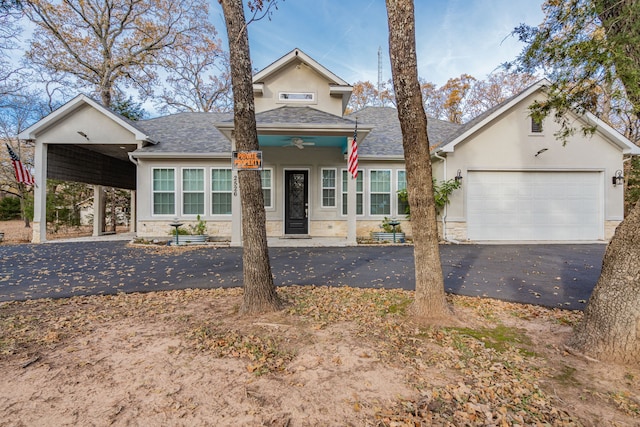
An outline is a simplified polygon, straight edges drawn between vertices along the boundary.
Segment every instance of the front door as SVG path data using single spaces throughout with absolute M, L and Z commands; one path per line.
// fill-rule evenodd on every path
M 297 171 L 291 170 L 285 172 L 285 234 L 308 234 L 308 171 Z

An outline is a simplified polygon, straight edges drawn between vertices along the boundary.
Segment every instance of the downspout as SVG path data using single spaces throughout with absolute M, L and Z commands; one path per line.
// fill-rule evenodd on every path
M 448 242 L 452 243 L 459 244 L 460 242 L 456 240 L 448 238 L 447 234 L 446 223 L 447 214 L 448 206 L 449 205 L 445 204 L 444 209 L 442 216 L 442 221 L 443 239 Z M 443 180 L 446 181 L 447 177 L 446 157 L 440 156 L 436 150 L 433 156 L 443 161 Z

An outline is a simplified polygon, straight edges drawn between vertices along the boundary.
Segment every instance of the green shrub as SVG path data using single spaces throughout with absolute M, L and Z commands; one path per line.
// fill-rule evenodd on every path
M 4 221 L 9 220 L 15 219 L 19 219 L 21 215 L 20 203 L 20 199 L 16 197 L 6 197 L 0 200 L 0 220 Z

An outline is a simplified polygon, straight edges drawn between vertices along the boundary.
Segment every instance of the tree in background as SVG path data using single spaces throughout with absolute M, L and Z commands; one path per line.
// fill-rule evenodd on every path
M 637 117 L 640 111 L 640 2 L 633 0 L 571 0 L 562 2 L 549 0 L 544 4 L 545 20 L 538 28 L 520 26 L 515 31 L 528 45 L 518 59 L 517 65 L 528 70 L 543 68 L 552 80 L 549 101 L 533 105 L 533 114 L 542 117 L 552 114 L 563 126 L 562 137 L 576 131 L 567 113 L 571 109 L 581 112 L 596 107 L 604 92 L 611 101 L 626 98 L 631 109 L 628 113 Z M 618 227 L 606 250 L 599 279 L 586 307 L 583 319 L 576 329 L 569 345 L 595 358 L 637 364 L 640 359 L 640 205 L 636 205 Z
M 193 0 L 162 1 L 158 0 L 63 0 L 59 2 L 44 0 L 33 0 L 24 3 L 24 11 L 36 26 L 33 39 L 27 57 L 31 62 L 48 70 L 54 75 L 70 80 L 78 87 L 85 87 L 97 94 L 104 105 L 110 107 L 115 96 L 129 87 L 136 87 L 145 97 L 152 93 L 152 85 L 157 82 L 158 71 L 169 52 L 188 49 L 209 48 L 204 42 L 215 30 L 208 20 L 208 4 Z
M 25 222 L 25 226 L 29 228 L 31 216 L 28 209 L 28 202 L 32 189 L 21 183 L 16 182 L 16 176 L 5 145 L 6 142 L 18 156 L 23 164 L 29 169 L 33 168 L 34 145 L 30 142 L 18 140 L 16 135 L 33 123 L 49 113 L 44 103 L 40 102 L 37 93 L 22 92 L 22 94 L 0 97 L 0 135 L 0 189 L 19 198 L 21 202 L 21 216 Z
M 391 90 L 387 89 L 384 83 L 380 90 L 369 81 L 359 81 L 354 84 L 352 93 L 347 108 L 347 113 L 351 113 L 362 109 L 368 106 L 386 106 L 393 105 L 395 98 Z
M 520 93 L 537 81 L 537 77 L 528 73 L 512 73 L 504 71 L 496 71 L 489 74 L 485 80 L 475 80 L 470 90 L 467 94 L 466 109 L 464 113 L 464 121 L 471 119 L 500 104 L 506 100 Z
M 202 42 L 208 47 L 195 46 L 191 48 L 173 51 L 166 57 L 164 67 L 172 70 L 167 76 L 161 92 L 155 103 L 161 113 L 171 113 L 187 111 L 194 112 L 210 112 L 215 111 L 222 112 L 233 111 L 233 98 L 231 90 L 231 83 L 229 55 L 222 50 L 219 40 L 206 39 Z
M 247 314 L 278 310 L 282 305 L 276 291 L 271 270 L 266 233 L 266 217 L 261 182 L 260 172 L 251 170 L 238 171 L 242 211 L 243 247 L 243 272 L 244 294 L 240 312 Z M 251 64 L 247 29 L 242 0 L 219 0 L 223 10 L 228 35 L 234 104 L 234 118 L 236 150 L 240 151 L 259 150 L 254 101 Z M 262 0 L 249 5 L 256 11 L 266 8 L 266 14 L 274 3 L 264 6 Z
M 386 0 L 389 30 L 389 45 L 393 80 L 399 119 L 402 131 L 407 183 L 408 198 L 411 208 L 414 249 L 416 290 L 412 311 L 419 317 L 435 319 L 450 316 L 450 310 L 445 300 L 444 284 L 438 244 L 438 237 L 427 126 L 427 120 L 423 106 L 421 88 L 418 80 L 415 41 L 415 22 L 413 0 Z
M 19 5 L 17 1 L 3 0 L 0 3 L 0 107 L 2 107 L 1 98 L 17 94 L 24 88 L 26 80 L 22 77 L 23 71 L 10 62 L 10 53 L 17 48 L 17 39 L 21 33 L 21 29 L 18 24 L 21 14 Z
M 536 77 L 530 74 L 499 71 L 488 75 L 486 80 L 479 80 L 472 76 L 466 74 L 450 79 L 441 87 L 423 78 L 419 78 L 424 110 L 428 117 L 450 121 L 454 123 L 464 123 L 513 96 L 521 92 L 536 81 Z M 377 106 L 384 105 L 395 106 L 395 95 L 392 87 L 379 94 L 373 83 L 366 81 L 354 83 L 352 96 L 349 103 L 348 112 L 352 112 L 370 106 Z

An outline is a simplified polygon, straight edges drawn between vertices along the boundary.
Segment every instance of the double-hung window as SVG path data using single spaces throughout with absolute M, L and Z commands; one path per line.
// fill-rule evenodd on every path
M 212 215 L 230 215 L 232 212 L 232 171 L 228 168 L 216 168 L 211 170 L 211 211 Z
M 322 207 L 335 207 L 336 205 L 337 182 L 336 169 L 322 169 Z
M 265 208 L 269 208 L 273 207 L 273 202 L 272 197 L 273 193 L 272 188 L 272 169 L 263 169 L 260 173 L 261 177 L 263 195 Z
M 371 215 L 391 215 L 391 170 L 371 170 L 370 173 L 369 188 L 370 210 Z
M 186 168 L 182 170 L 182 193 L 183 215 L 204 215 L 204 201 L 205 197 L 204 188 L 204 169 L 200 168 Z
M 153 176 L 152 190 L 153 192 L 153 215 L 175 215 L 175 169 L 171 168 L 154 168 L 152 172 Z
M 363 215 L 363 171 L 358 171 L 356 182 L 356 215 Z M 342 170 L 342 214 L 347 216 L 348 212 L 348 180 L 350 176 L 347 170 Z
M 397 170 L 397 191 L 406 190 L 406 171 L 402 170 Z M 402 201 L 398 194 L 397 201 L 397 212 L 398 216 L 407 215 L 407 211 L 409 206 L 407 201 Z

